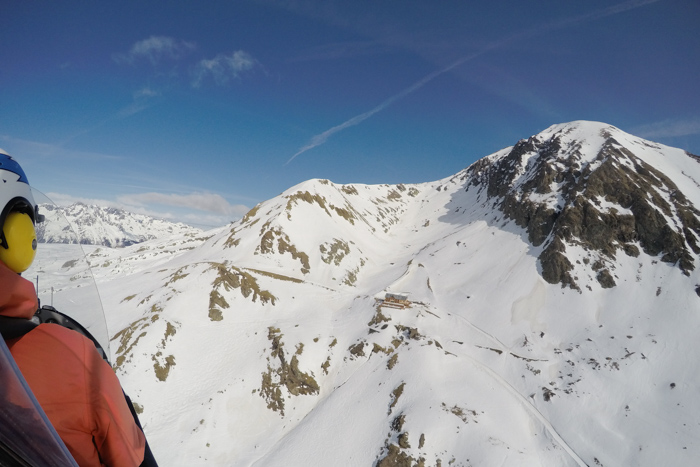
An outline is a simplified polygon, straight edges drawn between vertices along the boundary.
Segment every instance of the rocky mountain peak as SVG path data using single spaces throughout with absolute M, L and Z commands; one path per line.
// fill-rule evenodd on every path
M 542 248 L 539 257 L 542 275 L 549 283 L 557 283 L 577 289 L 576 268 L 566 252 L 575 246 L 585 250 L 582 260 L 583 268 L 593 272 L 601 286 L 607 288 L 615 285 L 613 270 L 616 256 L 620 251 L 629 256 L 639 256 L 640 250 L 665 262 L 675 264 L 687 275 L 695 268 L 695 256 L 699 253 L 700 213 L 671 179 L 654 166 L 654 160 L 664 156 L 664 148 L 657 144 L 633 137 L 612 126 L 590 122 L 575 122 L 568 124 L 556 125 L 535 136 L 520 141 L 508 151 L 504 151 L 496 157 L 482 159 L 469 168 L 470 186 L 484 188 L 488 197 L 503 214 L 527 231 L 529 242 Z M 686 153 L 685 157 L 699 159 Z

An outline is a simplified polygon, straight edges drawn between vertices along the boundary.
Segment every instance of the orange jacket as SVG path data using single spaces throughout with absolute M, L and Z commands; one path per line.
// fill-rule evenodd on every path
M 55 324 L 42 324 L 22 337 L 8 341 L 7 345 L 30 388 L 64 443 L 80 466 L 105 466 L 116 467 L 137 466 L 144 460 L 145 437 L 134 421 L 124 397 L 118 380 L 111 367 L 102 359 L 91 341 L 78 333 Z M 30 319 L 38 305 L 32 283 L 22 278 L 0 262 L 0 315 Z

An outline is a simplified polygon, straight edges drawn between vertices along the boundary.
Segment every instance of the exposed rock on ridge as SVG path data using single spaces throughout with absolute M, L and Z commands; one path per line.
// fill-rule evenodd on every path
M 676 264 L 687 276 L 695 267 L 694 254 L 700 253 L 698 242 L 700 235 L 700 213 L 670 179 L 616 139 L 615 135 L 628 136 L 613 127 L 586 122 L 586 129 L 598 128 L 599 147 L 590 147 L 589 141 L 581 138 L 580 123 L 555 126 L 540 134 L 519 142 L 504 156 L 495 160 L 486 157 L 469 167 L 470 186 L 485 186 L 489 198 L 496 201 L 495 206 L 518 225 L 526 229 L 529 241 L 535 246 L 543 246 L 539 259 L 543 279 L 577 289 L 574 267 L 565 254 L 567 244 L 579 246 L 590 252 L 586 263 L 603 287 L 613 287 L 615 283 L 610 270 L 619 250 L 630 256 L 638 256 L 640 247 L 647 255 L 660 256 L 661 261 Z M 659 148 L 653 144 L 645 142 L 646 147 Z

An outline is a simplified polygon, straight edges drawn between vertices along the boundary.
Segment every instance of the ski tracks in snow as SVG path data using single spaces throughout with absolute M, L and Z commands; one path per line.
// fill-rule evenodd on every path
M 514 387 L 505 379 L 495 371 L 488 366 L 462 351 L 460 354 L 471 361 L 477 367 L 489 375 L 519 401 L 525 409 L 543 425 L 550 435 L 569 455 L 580 467 L 586 467 L 588 466 L 559 434 L 549 420 Z M 478 327 L 462 316 L 451 314 L 460 318 L 473 329 L 497 343 L 502 347 L 504 354 L 504 358 L 508 358 L 510 352 L 507 347 L 498 339 L 494 336 Z

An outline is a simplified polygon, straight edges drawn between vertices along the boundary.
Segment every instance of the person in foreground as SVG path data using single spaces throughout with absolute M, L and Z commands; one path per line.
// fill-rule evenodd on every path
M 80 334 L 57 324 L 43 323 L 22 336 L 5 342 L 17 365 L 47 416 L 75 460 L 81 466 L 129 467 L 142 465 L 146 446 L 145 436 L 133 417 L 118 380 L 110 365 L 101 357 L 92 341 Z M 19 164 L 0 149 L 0 279 L 0 316 L 30 320 L 38 308 L 38 299 L 32 283 L 21 277 L 20 273 L 31 265 L 36 248 L 35 224 L 40 218 L 26 177 Z

